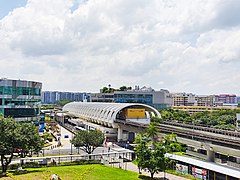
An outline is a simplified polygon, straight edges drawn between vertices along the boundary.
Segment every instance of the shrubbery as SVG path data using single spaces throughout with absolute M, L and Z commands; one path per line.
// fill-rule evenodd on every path
M 102 163 L 98 160 L 88 160 L 82 159 L 84 160 L 77 160 L 70 162 L 61 162 L 60 164 L 52 163 L 54 162 L 48 163 L 47 167 L 48 166 L 56 166 L 56 165 L 60 166 L 64 166 L 79 165 L 94 164 L 98 164 Z M 39 168 L 44 167 L 47 165 L 39 164 L 39 162 L 27 162 L 25 163 L 20 167 L 25 168 Z M 13 164 L 9 165 L 9 170 L 17 170 L 20 166 L 20 165 L 18 162 L 17 164 Z
M 23 164 L 22 167 L 23 168 L 39 168 L 44 166 L 46 165 L 42 165 L 37 162 L 27 162 Z
M 64 165 L 62 166 L 75 165 L 79 165 L 94 164 L 98 164 L 102 163 L 98 160 L 75 160 L 77 161 L 68 162 L 64 162 L 60 163 L 60 166 Z

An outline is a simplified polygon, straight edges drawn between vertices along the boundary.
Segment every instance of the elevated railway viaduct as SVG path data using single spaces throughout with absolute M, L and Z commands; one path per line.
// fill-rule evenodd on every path
M 166 134 L 173 133 L 177 135 L 177 137 L 178 141 L 188 146 L 193 147 L 199 149 L 205 149 L 207 152 L 207 160 L 210 161 L 214 161 L 215 153 L 216 152 L 218 153 L 236 157 L 238 162 L 240 162 L 240 139 L 239 132 L 236 132 L 224 130 L 223 131 L 219 130 L 214 130 L 213 128 L 203 127 L 205 128 L 200 128 L 197 126 L 191 125 L 191 129 L 187 124 L 188 127 L 185 127 L 185 125 L 180 125 L 171 123 L 171 125 L 165 123 L 158 126 L 159 129 L 161 134 Z
M 95 103 L 77 102 L 69 103 L 63 107 L 63 111 L 67 112 L 69 115 L 74 116 L 89 122 L 98 124 L 110 128 L 117 129 L 117 140 L 119 141 L 123 140 L 123 131 L 133 132 L 135 133 L 140 132 L 144 132 L 146 128 L 150 122 L 150 116 L 156 116 L 161 117 L 160 113 L 152 107 L 147 105 L 136 103 Z M 220 130 L 212 128 L 199 126 L 176 123 L 168 122 L 164 122 L 158 126 L 162 134 L 174 133 L 177 135 L 178 141 L 188 146 L 207 150 L 207 158 L 209 161 L 213 161 L 216 152 L 229 155 L 234 156 L 240 159 L 240 132 L 236 132 L 227 130 Z
M 136 133 L 146 130 L 140 127 L 146 127 L 150 122 L 150 118 L 154 116 L 161 117 L 159 112 L 154 108 L 150 106 L 144 104 L 134 103 L 112 103 L 78 102 L 72 102 L 67 104 L 63 107 L 63 111 L 67 112 L 68 116 L 76 117 L 80 119 L 88 122 L 93 123 L 106 127 L 110 128 L 117 129 L 117 141 L 127 140 L 129 138 L 124 138 L 123 133 L 127 131 L 128 132 L 132 132 Z

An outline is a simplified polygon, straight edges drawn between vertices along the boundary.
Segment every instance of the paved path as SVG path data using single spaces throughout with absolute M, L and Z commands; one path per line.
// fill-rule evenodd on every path
M 188 179 L 174 175 L 166 173 L 165 174 L 166 179 L 171 180 L 188 180 Z M 138 167 L 134 164 L 132 162 L 128 162 L 127 165 L 126 169 L 131 171 L 138 172 L 139 172 L 138 169 Z M 154 175 L 155 178 L 164 179 L 164 173 L 162 172 L 155 174 Z M 150 177 L 150 173 L 143 171 L 141 171 L 143 175 L 145 175 Z
M 73 137 L 73 134 L 65 128 L 61 126 L 59 126 L 61 134 L 60 139 L 62 146 L 60 147 L 55 148 L 51 150 L 46 150 L 54 154 L 54 151 L 58 152 L 57 153 L 61 151 L 61 152 L 65 150 L 66 152 L 66 154 L 68 154 L 71 148 L 71 144 L 70 141 Z M 131 162 L 127 162 L 125 167 L 122 168 L 124 169 L 136 172 L 138 173 L 138 167 L 134 164 Z M 188 179 L 184 178 L 174 175 L 166 173 L 165 172 L 165 177 L 169 180 L 186 180 Z M 108 151 L 108 148 L 106 147 L 98 147 L 95 151 L 95 153 L 106 152 Z M 154 174 L 154 177 L 161 179 L 163 179 L 164 175 L 164 173 L 162 172 L 160 173 Z M 142 174 L 150 177 L 150 173 L 143 171 L 142 170 Z M 114 144 L 115 148 L 111 148 L 111 152 L 116 150 L 118 146 Z M 55 147 L 57 146 L 57 142 L 54 143 L 56 144 L 52 143 L 56 146 Z M 81 154 L 83 154 L 86 152 L 81 151 Z M 77 149 L 73 148 L 74 151 L 77 151 L 75 150 Z M 118 148 L 123 149 L 125 148 L 120 148 L 120 147 Z M 66 135 L 68 136 L 66 139 Z

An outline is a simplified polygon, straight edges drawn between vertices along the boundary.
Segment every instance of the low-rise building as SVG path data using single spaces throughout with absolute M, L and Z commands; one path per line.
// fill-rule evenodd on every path
M 183 92 L 185 93 L 174 93 L 172 94 L 173 98 L 173 106 L 227 106 L 231 107 L 236 105 L 237 103 L 237 96 L 235 95 L 226 94 L 214 95 L 196 95 L 191 93 L 187 93 Z
M 215 100 L 215 99 L 214 95 L 196 95 L 195 100 L 195 104 L 193 105 L 198 106 L 214 106 Z
M 211 112 L 221 110 L 225 110 L 234 109 L 238 108 L 236 109 L 240 109 L 240 108 L 235 107 L 223 106 L 219 106 L 215 107 L 211 106 L 172 106 L 172 108 L 176 110 L 180 110 L 188 112 L 190 115 L 197 112 L 202 112 L 207 111 Z
M 91 94 L 91 98 L 92 102 L 106 102 L 125 103 L 139 103 L 146 104 L 158 109 L 165 109 L 168 107 L 172 106 L 173 101 L 171 95 L 168 90 L 160 89 L 162 90 L 156 91 L 152 88 L 148 88 L 144 86 L 143 88 L 139 88 L 139 86 L 136 86 L 135 89 L 131 90 L 121 91 L 115 91 L 112 93 L 93 93 Z
M 190 93 L 174 93 L 172 94 L 173 100 L 173 106 L 192 106 L 194 105 L 196 100 L 195 101 L 196 96 L 194 94 Z
M 114 102 L 114 93 L 91 93 L 91 102 Z
M 221 94 L 217 95 L 213 95 L 215 96 L 215 102 L 221 102 L 225 104 L 236 104 L 237 102 L 237 96 L 234 94 Z
M 166 109 L 166 108 L 171 106 L 172 104 L 172 97 L 168 90 L 164 90 L 162 89 L 159 91 L 152 90 L 150 91 L 143 91 L 139 90 L 139 91 L 134 90 L 128 91 L 115 91 L 114 94 L 114 102 L 121 103 L 139 103 L 146 104 L 158 109 Z

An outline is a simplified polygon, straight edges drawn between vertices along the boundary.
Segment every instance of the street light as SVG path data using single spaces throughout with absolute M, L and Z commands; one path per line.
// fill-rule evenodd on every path
M 73 154 L 72 149 L 73 151 L 72 146 L 72 142 L 71 142 L 73 138 L 73 133 L 71 133 L 71 138 L 70 142 L 71 146 L 71 156 Z

